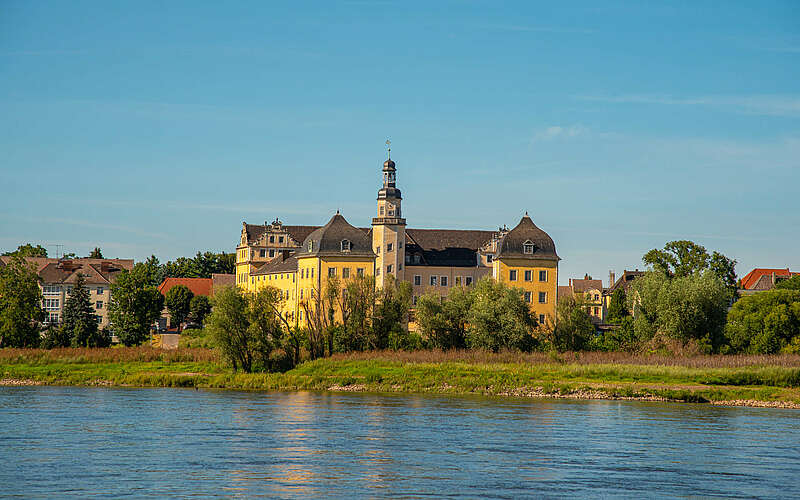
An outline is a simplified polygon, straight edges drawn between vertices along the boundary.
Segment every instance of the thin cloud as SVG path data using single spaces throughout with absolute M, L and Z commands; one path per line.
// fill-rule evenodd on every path
M 578 136 L 585 133 L 587 129 L 581 125 L 573 125 L 569 126 L 553 125 L 540 130 L 535 131 L 532 138 L 533 142 L 547 142 L 562 138 L 570 138 Z
M 608 96 L 574 96 L 575 99 L 586 101 L 628 104 L 652 104 L 670 106 L 703 106 L 740 114 L 771 116 L 800 117 L 800 97 L 788 95 L 717 96 L 707 96 L 682 98 L 665 95 L 632 94 L 628 95 Z

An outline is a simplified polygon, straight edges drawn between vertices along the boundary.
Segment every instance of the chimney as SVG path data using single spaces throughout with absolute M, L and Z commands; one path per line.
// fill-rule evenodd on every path
M 584 280 L 588 280 L 589 278 L 588 272 L 586 275 L 585 273 Z
M 612 270 L 610 270 L 609 273 L 609 287 L 611 287 L 614 285 L 615 281 L 615 272 Z
M 569 280 L 569 286 L 572 287 L 572 283 L 573 279 L 571 277 Z
M 284 261 L 288 258 L 289 258 L 292 252 L 292 250 L 288 249 L 283 249 L 285 250 L 281 250 L 282 260 Z

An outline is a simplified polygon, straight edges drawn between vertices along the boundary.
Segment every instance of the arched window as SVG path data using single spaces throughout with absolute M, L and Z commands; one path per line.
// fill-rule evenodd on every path
M 523 244 L 523 249 L 525 254 L 532 254 L 534 251 L 534 245 L 530 240 L 526 240 Z
M 349 252 L 351 249 L 351 243 L 348 239 L 343 239 L 341 242 L 341 251 L 344 252 Z

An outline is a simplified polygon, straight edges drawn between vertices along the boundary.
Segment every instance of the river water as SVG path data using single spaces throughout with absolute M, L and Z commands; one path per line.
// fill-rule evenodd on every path
M 797 410 L 715 407 L 704 405 L 609 401 L 546 400 L 339 393 L 206 391 L 171 389 L 120 389 L 57 387 L 0 387 L 0 497 L 212 497 L 408 497 L 453 496 L 510 498 L 533 497 L 798 497 L 800 481 L 800 414 Z

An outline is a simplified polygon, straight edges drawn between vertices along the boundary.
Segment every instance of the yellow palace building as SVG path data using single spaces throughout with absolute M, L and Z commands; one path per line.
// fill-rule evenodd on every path
M 236 284 L 245 290 L 254 291 L 268 285 L 282 291 L 284 314 L 294 325 L 305 326 L 303 301 L 315 301 L 317 291 L 324 290 L 328 279 L 335 276 L 342 282 L 360 275 L 373 275 L 379 288 L 388 275 L 412 285 L 413 304 L 422 293 L 431 292 L 445 296 L 453 286 L 467 287 L 486 276 L 520 289 L 534 316 L 541 325 L 553 325 L 556 309 L 559 258 L 552 237 L 535 225 L 527 212 L 513 229 L 502 227 L 496 231 L 475 230 L 421 229 L 408 228 L 402 214 L 402 195 L 396 184 L 396 163 L 390 158 L 382 164 L 383 185 L 378 192 L 376 212 L 369 229 L 351 226 L 338 211 L 324 226 L 301 226 L 285 225 L 279 220 L 261 225 L 243 224 L 236 254 Z

